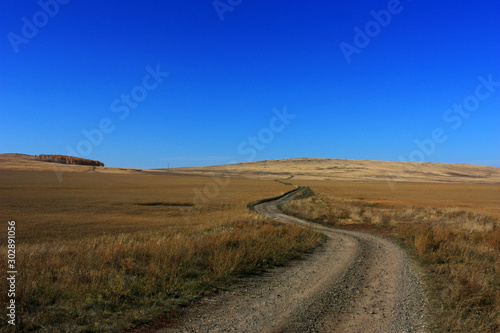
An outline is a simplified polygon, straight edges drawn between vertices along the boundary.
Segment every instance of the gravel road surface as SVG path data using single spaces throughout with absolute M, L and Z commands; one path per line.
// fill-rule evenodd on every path
M 197 304 L 186 309 L 179 320 L 158 332 L 426 332 L 425 313 L 425 303 L 418 271 L 403 251 L 389 240 L 361 232 L 338 230 L 285 215 L 279 210 L 278 205 L 293 199 L 301 190 L 294 192 L 279 199 L 254 206 L 257 212 L 284 223 L 297 223 L 320 231 L 328 237 L 327 241 L 311 254 L 286 266 L 273 269 L 261 276 L 243 279 L 236 288 L 204 299 Z

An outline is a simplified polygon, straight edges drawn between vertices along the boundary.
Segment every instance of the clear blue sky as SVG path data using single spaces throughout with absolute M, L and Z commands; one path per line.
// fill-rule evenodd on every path
M 214 1 L 69 1 L 41 0 L 42 6 L 36 1 L 3 0 L 0 6 L 0 153 L 67 154 L 73 152 L 82 157 L 100 160 L 110 166 L 153 168 L 223 164 L 228 162 L 298 157 L 340 158 L 465 163 L 500 166 L 500 1 L 494 1 L 331 1 L 279 1 L 221 0 L 214 5 Z

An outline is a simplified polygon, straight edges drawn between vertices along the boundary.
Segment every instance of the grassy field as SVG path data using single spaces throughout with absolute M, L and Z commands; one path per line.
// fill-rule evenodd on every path
M 381 206 L 387 206 L 405 208 L 414 206 L 444 208 L 473 211 L 500 218 L 500 184 L 482 184 L 466 183 L 462 184 L 448 183 L 395 183 L 390 186 L 385 182 L 345 182 L 323 181 L 296 181 L 293 183 L 303 186 L 309 186 L 319 193 L 327 196 L 353 200 L 363 200 Z
M 393 193 L 384 183 L 356 183 L 308 182 L 315 194 L 286 204 L 283 208 L 287 213 L 317 222 L 341 228 L 371 232 L 400 240 L 420 259 L 430 279 L 428 285 L 428 295 L 431 302 L 432 330 L 436 332 L 498 332 L 500 328 L 500 216 L 498 204 L 500 200 L 500 187 L 496 185 L 462 184 L 399 184 Z
M 415 163 L 388 161 L 358 160 L 347 159 L 294 158 L 289 159 L 262 161 L 199 168 L 195 167 L 178 169 L 171 169 L 171 171 L 194 175 L 205 175 L 210 174 L 217 175 L 226 174 L 255 179 L 279 179 L 293 182 L 297 180 L 317 181 L 384 182 L 390 184 L 404 182 L 422 182 L 473 183 L 493 183 L 500 184 L 500 168 L 485 166 L 462 164 L 425 163 Z
M 216 221 L 234 214 L 238 215 L 243 212 L 248 202 L 285 192 L 288 187 L 273 181 L 259 181 L 239 179 L 159 175 L 137 172 L 136 174 L 86 173 L 69 172 L 64 175 L 64 182 L 59 182 L 52 171 L 22 171 L 4 170 L 0 172 L 1 191 L 1 208 L 7 218 L 19 220 L 18 238 L 25 243 L 44 242 L 55 240 L 88 237 L 105 234 L 126 233 L 138 231 L 168 231 L 172 229 L 193 230 L 204 228 L 207 221 Z
M 176 308 L 200 296 L 228 286 L 238 278 L 284 262 L 316 247 L 321 241 L 321 235 L 293 225 L 278 225 L 263 219 L 247 209 L 247 203 L 278 195 L 291 189 L 290 183 L 311 187 L 316 195 L 292 202 L 283 208 L 291 214 L 338 227 L 373 232 L 398 239 L 419 257 L 430 277 L 428 292 L 431 299 L 434 331 L 470 331 L 495 332 L 500 326 L 500 189 L 498 168 L 460 165 L 422 164 L 402 167 L 396 162 L 301 159 L 297 160 L 258 162 L 227 167 L 196 168 L 170 171 L 64 165 L 36 161 L 28 155 L 0 155 L 0 208 L 6 225 L 1 232 L 0 262 L 6 262 L 7 221 L 16 220 L 18 279 L 16 283 L 17 321 L 19 330 L 58 331 L 116 331 L 167 316 Z M 397 182 L 378 181 L 396 173 L 403 170 Z M 5 292 L 0 297 L 3 307 L 8 298 Z M 3 321 L 0 331 L 9 331 Z M 400 182 L 412 178 L 416 183 Z M 241 178 L 226 178 L 228 174 Z M 345 181 L 324 180 L 340 178 Z M 5 270 L 0 277 L 6 279 Z
M 132 327 L 167 315 L 180 305 L 220 288 L 226 288 L 238 278 L 285 262 L 315 248 L 322 241 L 320 234 L 296 226 L 276 224 L 265 220 L 247 209 L 246 204 L 267 197 L 273 197 L 290 189 L 286 186 L 272 181 L 201 177 L 187 177 L 143 171 L 109 169 L 95 171 L 85 166 L 69 166 L 60 183 L 53 170 L 51 163 L 39 162 L 19 171 L 12 167 L 0 169 L 0 208 L 6 224 L 1 232 L 0 262 L 7 263 L 6 245 L 7 221 L 16 220 L 17 264 L 16 298 L 17 328 L 21 331 L 37 330 L 42 332 L 113 331 Z M 2 306 L 6 306 L 7 293 L 1 292 Z M 2 321 L 0 331 L 9 331 L 6 322 Z M 0 278 L 6 280 L 5 269 Z

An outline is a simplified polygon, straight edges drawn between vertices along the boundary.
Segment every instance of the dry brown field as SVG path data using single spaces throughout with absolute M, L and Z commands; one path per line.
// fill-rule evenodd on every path
M 144 170 L 62 165 L 32 160 L 29 156 L 2 155 L 5 164 L 0 164 L 0 210 L 5 221 L 16 220 L 16 294 L 17 328 L 23 331 L 55 332 L 60 331 L 94 331 L 105 332 L 131 328 L 161 318 L 168 318 L 175 310 L 199 297 L 228 287 L 241 277 L 284 263 L 314 249 L 322 240 L 321 234 L 293 225 L 283 225 L 269 221 L 246 209 L 249 202 L 279 195 L 290 188 L 271 180 L 256 180 L 184 176 Z M 0 262 L 7 262 L 7 225 L 0 232 Z M 0 332 L 12 330 L 3 321 L 0 326 Z M 3 305 L 7 301 L 7 293 L 1 293 L 0 300 Z M 7 279 L 3 270 L 0 278 Z M 61 182 L 55 171 L 63 178 Z
M 231 175 L 254 179 L 286 179 L 292 177 L 292 180 L 359 181 L 368 182 L 387 182 L 391 183 L 408 182 L 435 182 L 458 183 L 477 183 L 500 184 L 500 168 L 494 167 L 464 164 L 419 163 L 342 159 L 296 158 L 292 159 L 273 160 L 198 168 L 190 168 L 170 169 L 174 172 L 181 172 L 185 174 L 222 175 Z
M 500 218 L 500 185 L 496 184 L 452 183 L 397 183 L 389 185 L 385 182 L 345 182 L 323 181 L 297 181 L 293 183 L 303 186 L 310 186 L 315 192 L 329 196 L 351 200 L 357 199 L 384 206 L 409 207 L 415 206 L 420 207 L 451 208 L 477 212 L 494 217 Z
M 1 170 L 0 175 L 0 208 L 5 218 L 18 220 L 18 238 L 24 242 L 33 243 L 56 240 L 98 236 L 104 234 L 127 233 L 148 230 L 162 231 L 176 229 L 185 231 L 207 225 L 246 212 L 246 204 L 252 201 L 277 195 L 288 190 L 288 187 L 273 181 L 183 176 L 173 176 L 166 174 L 118 173 L 68 172 L 63 175 L 65 181 L 59 182 L 53 171 L 13 170 Z
M 69 330 L 111 331 L 135 326 L 169 314 L 171 310 L 202 295 L 231 284 L 235 278 L 284 262 L 316 247 L 321 241 L 320 234 L 292 225 L 280 225 L 266 220 L 247 210 L 248 202 L 279 195 L 296 185 L 309 186 L 318 195 L 287 205 L 288 212 L 319 222 L 336 225 L 361 224 L 389 228 L 422 259 L 435 283 L 431 289 L 436 300 L 434 306 L 441 309 L 436 323 L 451 330 L 480 327 L 486 331 L 500 327 L 498 312 L 500 282 L 497 277 L 499 271 L 500 230 L 497 222 L 500 217 L 500 168 L 466 165 L 419 163 L 403 165 L 399 162 L 309 159 L 278 160 L 214 167 L 153 170 L 65 165 L 36 161 L 29 155 L 1 154 L 0 159 L 0 209 L 4 220 L 15 220 L 19 262 L 23 269 L 19 277 L 19 313 L 25 313 L 19 320 L 24 329 Z M 1 249 L 0 260 L 5 262 L 6 229 L 0 231 Z
M 392 189 L 385 183 L 301 181 L 301 185 L 309 184 L 315 195 L 288 203 L 283 208 L 285 212 L 305 219 L 339 228 L 368 232 L 392 238 L 404 245 L 418 259 L 427 275 L 426 287 L 430 308 L 429 327 L 431 332 L 499 332 L 500 323 L 500 186 L 495 184 L 397 183 Z

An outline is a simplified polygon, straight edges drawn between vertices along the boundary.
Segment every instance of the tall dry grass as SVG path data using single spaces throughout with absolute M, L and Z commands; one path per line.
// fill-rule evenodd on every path
M 289 225 L 280 225 L 263 219 L 245 207 L 249 202 L 276 195 L 288 189 L 278 182 L 205 177 L 188 177 L 150 172 L 121 173 L 71 172 L 74 166 L 60 165 L 68 170 L 60 183 L 53 171 L 3 170 L 0 174 L 0 209 L 6 218 L 16 221 L 17 276 L 16 311 L 17 331 L 63 332 L 97 332 L 118 331 L 160 318 L 168 317 L 179 305 L 219 288 L 225 288 L 240 277 L 279 264 L 317 246 L 322 236 L 309 230 Z M 5 229 L 0 231 L 0 263 L 6 264 Z M 0 331 L 12 331 L 5 321 L 0 321 Z M 0 305 L 6 307 L 7 293 L 1 292 Z M 196 193 L 209 193 L 201 199 L 195 197 Z M 6 277 L 3 269 L 0 277 L 4 282 Z
M 438 332 L 498 332 L 500 328 L 500 223 L 498 219 L 474 212 L 461 210 L 456 208 L 404 207 L 385 206 L 361 200 L 346 199 L 319 194 L 315 196 L 293 201 L 282 207 L 287 213 L 316 222 L 340 227 L 369 225 L 382 226 L 392 231 L 392 236 L 404 242 L 415 254 L 423 264 L 430 280 L 428 284 L 428 294 L 432 308 L 432 330 Z
M 320 234 L 296 226 L 271 223 L 251 213 L 242 213 L 242 218 L 236 221 L 225 221 L 211 224 L 211 228 L 204 228 L 196 232 L 141 232 L 105 236 L 57 243 L 19 244 L 17 258 L 19 269 L 16 298 L 17 310 L 17 329 L 21 331 L 59 332 L 100 331 L 114 331 L 150 321 L 160 316 L 168 316 L 170 310 L 195 298 L 226 286 L 238 278 L 284 262 L 316 247 L 322 238 Z M 0 262 L 6 262 L 6 248 L 0 249 Z M 6 293 L 1 293 L 2 304 L 6 304 Z M 2 321 L 2 331 L 10 331 L 8 327 Z M 6 276 L 4 272 L 1 277 L 5 281 Z

